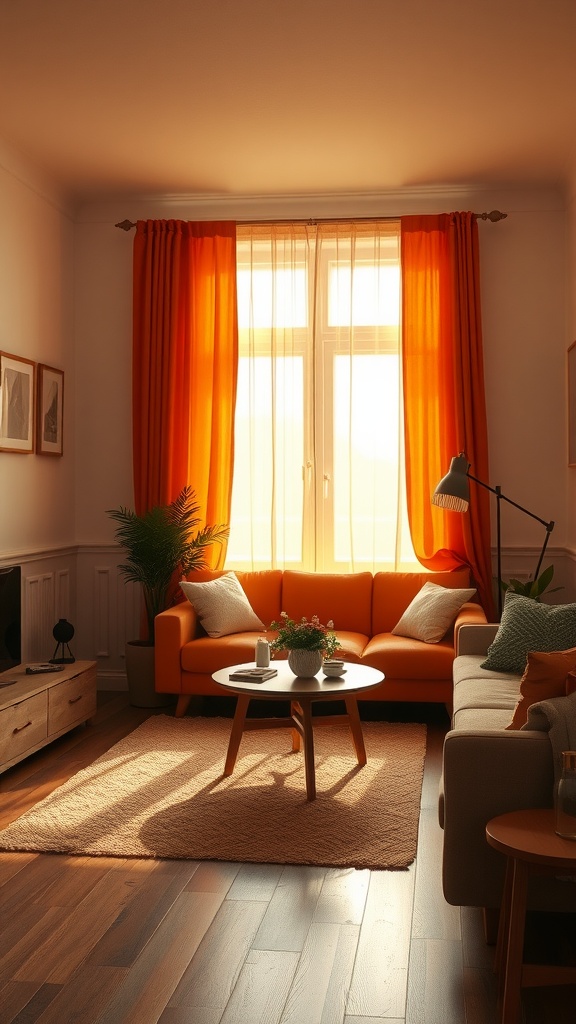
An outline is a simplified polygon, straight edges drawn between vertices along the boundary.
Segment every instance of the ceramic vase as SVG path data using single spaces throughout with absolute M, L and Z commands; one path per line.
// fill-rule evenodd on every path
M 322 651 L 313 650 L 295 649 L 289 652 L 288 657 L 288 664 L 291 670 L 296 676 L 305 677 L 311 677 L 316 675 L 322 667 L 323 659 Z

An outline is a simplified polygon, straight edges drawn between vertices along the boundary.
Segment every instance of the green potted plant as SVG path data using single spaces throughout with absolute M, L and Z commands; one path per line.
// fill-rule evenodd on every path
M 524 582 L 514 578 L 507 582 L 502 581 L 501 588 L 504 593 L 511 591 L 518 594 L 535 600 L 540 602 L 542 594 L 547 590 L 549 595 L 564 588 L 556 587 L 551 590 L 548 590 L 554 574 L 554 567 L 551 565 L 540 574 L 536 580 L 529 579 Z
M 129 641 L 126 646 L 126 667 L 131 703 L 141 707 L 155 707 L 168 702 L 154 690 L 154 663 L 155 617 L 172 603 L 180 578 L 187 576 L 190 572 L 209 567 L 206 558 L 207 549 L 214 543 L 221 543 L 229 536 L 229 528 L 223 525 L 198 527 L 201 521 L 198 516 L 199 508 L 194 492 L 188 484 L 170 504 L 154 507 L 139 515 L 123 506 L 106 512 L 118 525 L 114 536 L 127 552 L 127 560 L 118 566 L 126 581 L 141 584 L 146 609 L 147 637 L 137 641 Z M 133 670 L 136 659 L 138 667 Z

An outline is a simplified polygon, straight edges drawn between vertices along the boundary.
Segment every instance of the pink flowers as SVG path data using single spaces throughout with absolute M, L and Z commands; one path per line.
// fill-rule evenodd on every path
M 338 648 L 338 641 L 336 636 L 332 631 L 335 625 L 330 619 L 325 627 L 317 615 L 313 615 L 309 620 L 304 616 L 299 622 L 292 620 L 284 610 L 280 616 L 280 621 L 275 621 L 270 624 L 270 629 L 278 630 L 278 637 L 270 642 L 270 647 L 273 652 L 285 650 L 301 650 L 320 651 L 327 657 L 331 657 Z

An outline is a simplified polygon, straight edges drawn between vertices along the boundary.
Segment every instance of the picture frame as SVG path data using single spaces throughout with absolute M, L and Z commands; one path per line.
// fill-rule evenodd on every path
M 567 359 L 567 383 L 568 405 L 568 462 L 569 466 L 576 467 L 576 341 L 568 348 Z
M 64 390 L 64 371 L 44 364 L 38 364 L 37 381 L 36 451 L 39 455 L 62 456 L 63 452 L 63 412 Z
M 34 453 L 35 431 L 35 402 L 36 364 L 31 360 L 2 351 L 0 355 L 0 451 L 30 454 Z

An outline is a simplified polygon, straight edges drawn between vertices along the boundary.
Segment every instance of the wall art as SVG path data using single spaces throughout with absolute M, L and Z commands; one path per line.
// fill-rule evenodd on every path
M 35 370 L 36 364 L 32 361 L 4 352 L 0 352 L 0 451 L 27 453 L 34 453 L 35 401 Z
M 64 371 L 39 363 L 38 368 L 37 397 L 37 433 L 36 450 L 37 454 L 61 456 L 63 452 L 63 408 L 64 386 Z
M 568 351 L 568 466 L 576 466 L 576 341 L 573 341 Z

